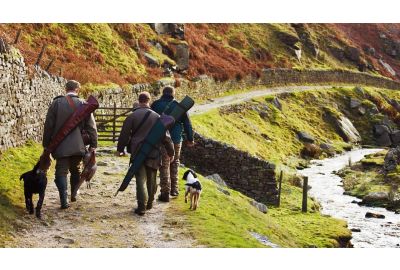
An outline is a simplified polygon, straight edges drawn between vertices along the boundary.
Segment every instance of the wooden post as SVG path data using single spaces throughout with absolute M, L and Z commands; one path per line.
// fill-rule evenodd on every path
M 47 66 L 45 70 L 48 72 L 51 67 L 53 64 L 55 60 L 53 57 Z
M 18 31 L 15 39 L 14 42 L 15 45 L 19 42 L 21 37 L 22 29 L 19 29 Z
M 306 213 L 307 211 L 307 200 L 308 184 L 308 177 L 304 177 L 303 180 L 303 189 L 302 206 L 302 212 Z
M 116 104 L 114 101 L 113 116 L 113 142 L 117 141 L 116 140 Z
M 282 182 L 283 176 L 283 172 L 281 169 L 280 174 L 279 181 L 278 194 L 277 207 L 280 207 L 281 196 Z
M 0 37 L 0 53 L 6 53 L 7 51 L 7 45 L 3 38 Z
M 36 61 L 35 66 L 39 66 L 41 60 L 43 56 L 45 49 L 47 45 L 43 45 L 41 50 Z

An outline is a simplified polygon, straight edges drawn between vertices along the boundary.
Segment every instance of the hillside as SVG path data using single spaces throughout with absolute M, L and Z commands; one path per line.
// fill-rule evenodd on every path
M 263 68 L 274 68 L 285 67 L 292 68 L 343 69 L 358 70 L 398 79 L 400 70 L 400 53 L 399 38 L 400 26 L 396 24 L 187 24 L 183 25 L 177 24 L 0 24 L 0 36 L 12 44 L 21 29 L 20 41 L 16 45 L 21 51 L 28 63 L 34 64 L 43 44 L 47 45 L 41 65 L 45 68 L 54 59 L 49 71 L 58 74 L 61 67 L 63 76 L 67 78 L 74 78 L 85 84 L 106 84 L 115 83 L 121 85 L 143 82 L 151 82 L 165 76 L 184 77 L 190 79 L 206 74 L 220 81 L 231 79 L 240 79 L 249 75 L 258 76 Z

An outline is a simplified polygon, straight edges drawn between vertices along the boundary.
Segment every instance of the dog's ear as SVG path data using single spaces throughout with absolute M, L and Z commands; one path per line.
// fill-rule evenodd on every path
M 189 170 L 185 171 L 185 173 L 183 175 L 183 180 L 187 180 L 187 177 L 190 171 L 191 170 Z

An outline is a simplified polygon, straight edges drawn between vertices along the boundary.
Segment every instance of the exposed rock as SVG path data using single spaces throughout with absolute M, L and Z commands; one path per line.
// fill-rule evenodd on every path
M 384 159 L 383 170 L 385 173 L 386 174 L 396 169 L 397 165 L 400 164 L 400 146 L 398 146 L 394 148 L 390 148 L 386 155 Z
M 315 141 L 314 137 L 307 133 L 303 131 L 298 131 L 300 132 L 297 132 L 298 139 L 303 142 L 308 143 L 314 143 Z
M 357 94 L 361 94 L 359 95 L 365 96 L 365 92 L 363 88 L 358 86 L 356 88 L 355 86 L 355 91 Z
M 388 101 L 390 102 L 389 103 L 399 112 L 400 112 L 400 103 L 396 100 L 392 99 Z
M 319 157 L 321 153 L 321 149 L 316 145 L 312 143 L 305 143 L 303 149 L 302 148 L 300 155 L 304 158 L 308 158 L 306 157 L 313 158 L 317 158 Z
M 359 108 L 357 107 L 361 106 L 361 101 L 357 99 L 353 98 L 350 98 L 350 108 L 352 109 Z
M 354 62 L 359 63 L 360 61 L 360 50 L 358 48 L 354 47 L 347 47 L 345 51 L 345 57 Z
M 173 51 L 174 55 L 173 57 L 176 63 L 178 72 L 179 71 L 183 71 L 188 69 L 189 67 L 189 47 L 187 43 L 181 43 L 177 44 L 171 44 L 172 48 L 173 46 Z
M 389 195 L 388 192 L 372 192 L 363 197 L 362 204 L 367 204 L 372 202 L 383 201 L 383 202 L 388 200 L 389 199 Z
M 390 134 L 390 138 L 393 146 L 395 146 L 400 145 L 400 130 L 396 130 L 394 131 Z
M 277 98 L 279 97 L 274 97 L 273 101 L 272 99 L 272 104 L 277 108 L 282 111 L 282 105 L 279 99 Z
M 262 203 L 258 202 L 254 200 L 250 201 L 250 204 L 257 208 L 259 211 L 265 214 L 268 212 L 268 209 L 266 205 Z
M 333 56 L 340 61 L 344 61 L 345 59 L 345 54 L 344 50 L 338 47 L 332 46 L 330 46 L 329 49 Z
M 360 115 L 364 115 L 366 113 L 366 109 L 362 106 L 361 106 L 357 108 L 357 110 Z
M 300 63 L 301 61 L 302 50 L 300 49 L 295 49 L 294 51 L 297 59 Z
M 384 215 L 370 212 L 367 212 L 365 216 L 367 218 L 375 218 L 384 219 L 385 217 Z
M 226 187 L 227 185 L 224 180 L 223 180 L 219 174 L 211 174 L 213 175 L 206 176 L 206 178 L 211 180 L 215 182 L 216 183 L 221 186 Z
M 324 152 L 328 154 L 330 156 L 334 155 L 335 153 L 335 149 L 331 144 L 325 143 L 321 143 L 320 145 L 320 149 Z
M 375 56 L 376 51 L 375 48 L 367 46 L 367 47 L 364 48 L 365 53 L 372 56 Z
M 293 23 L 292 26 L 294 28 L 298 35 L 301 41 L 305 46 L 306 48 L 310 50 L 313 56 L 317 58 L 319 53 L 319 47 L 316 41 L 314 41 L 310 33 L 307 28 L 306 24 L 300 23 Z
M 392 144 L 390 134 L 391 132 L 387 125 L 374 125 L 373 130 L 373 134 L 375 139 L 378 146 L 389 146 Z
M 395 71 L 389 64 L 385 62 L 381 59 L 379 59 L 379 63 L 393 76 L 396 76 L 396 72 Z
M 152 66 L 156 67 L 160 66 L 160 64 L 157 58 L 155 58 L 155 57 L 148 53 L 145 53 L 143 54 L 146 60 L 150 66 Z
M 299 49 L 298 45 L 296 44 L 300 41 L 298 37 L 292 34 L 285 32 L 278 32 L 277 35 L 278 39 L 282 42 L 290 47 L 294 48 L 295 49 Z
M 361 141 L 361 137 L 359 133 L 352 123 L 347 117 L 343 116 L 342 116 L 338 119 L 334 118 L 337 119 L 336 124 L 339 131 L 339 135 L 347 142 L 357 143 Z
M 351 228 L 351 231 L 354 232 L 361 232 L 361 229 L 357 228 Z

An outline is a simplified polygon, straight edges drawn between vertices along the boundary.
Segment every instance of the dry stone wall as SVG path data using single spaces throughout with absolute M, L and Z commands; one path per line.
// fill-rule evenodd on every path
M 195 133 L 195 146 L 190 148 L 186 147 L 182 147 L 182 156 L 181 160 L 184 165 L 191 168 L 204 175 L 219 174 L 228 186 L 258 201 L 272 204 L 276 203 L 277 197 L 277 187 L 275 173 L 275 164 L 253 156 L 232 146 L 207 138 Z
M 7 53 L 0 54 L 0 152 L 10 147 L 14 147 L 23 144 L 29 140 L 41 141 L 44 121 L 47 109 L 52 99 L 63 92 L 63 86 L 66 81 L 62 78 L 50 75 L 48 73 L 37 68 L 33 71 L 33 75 L 29 74 L 28 69 L 23 60 L 15 50 L 12 49 Z

